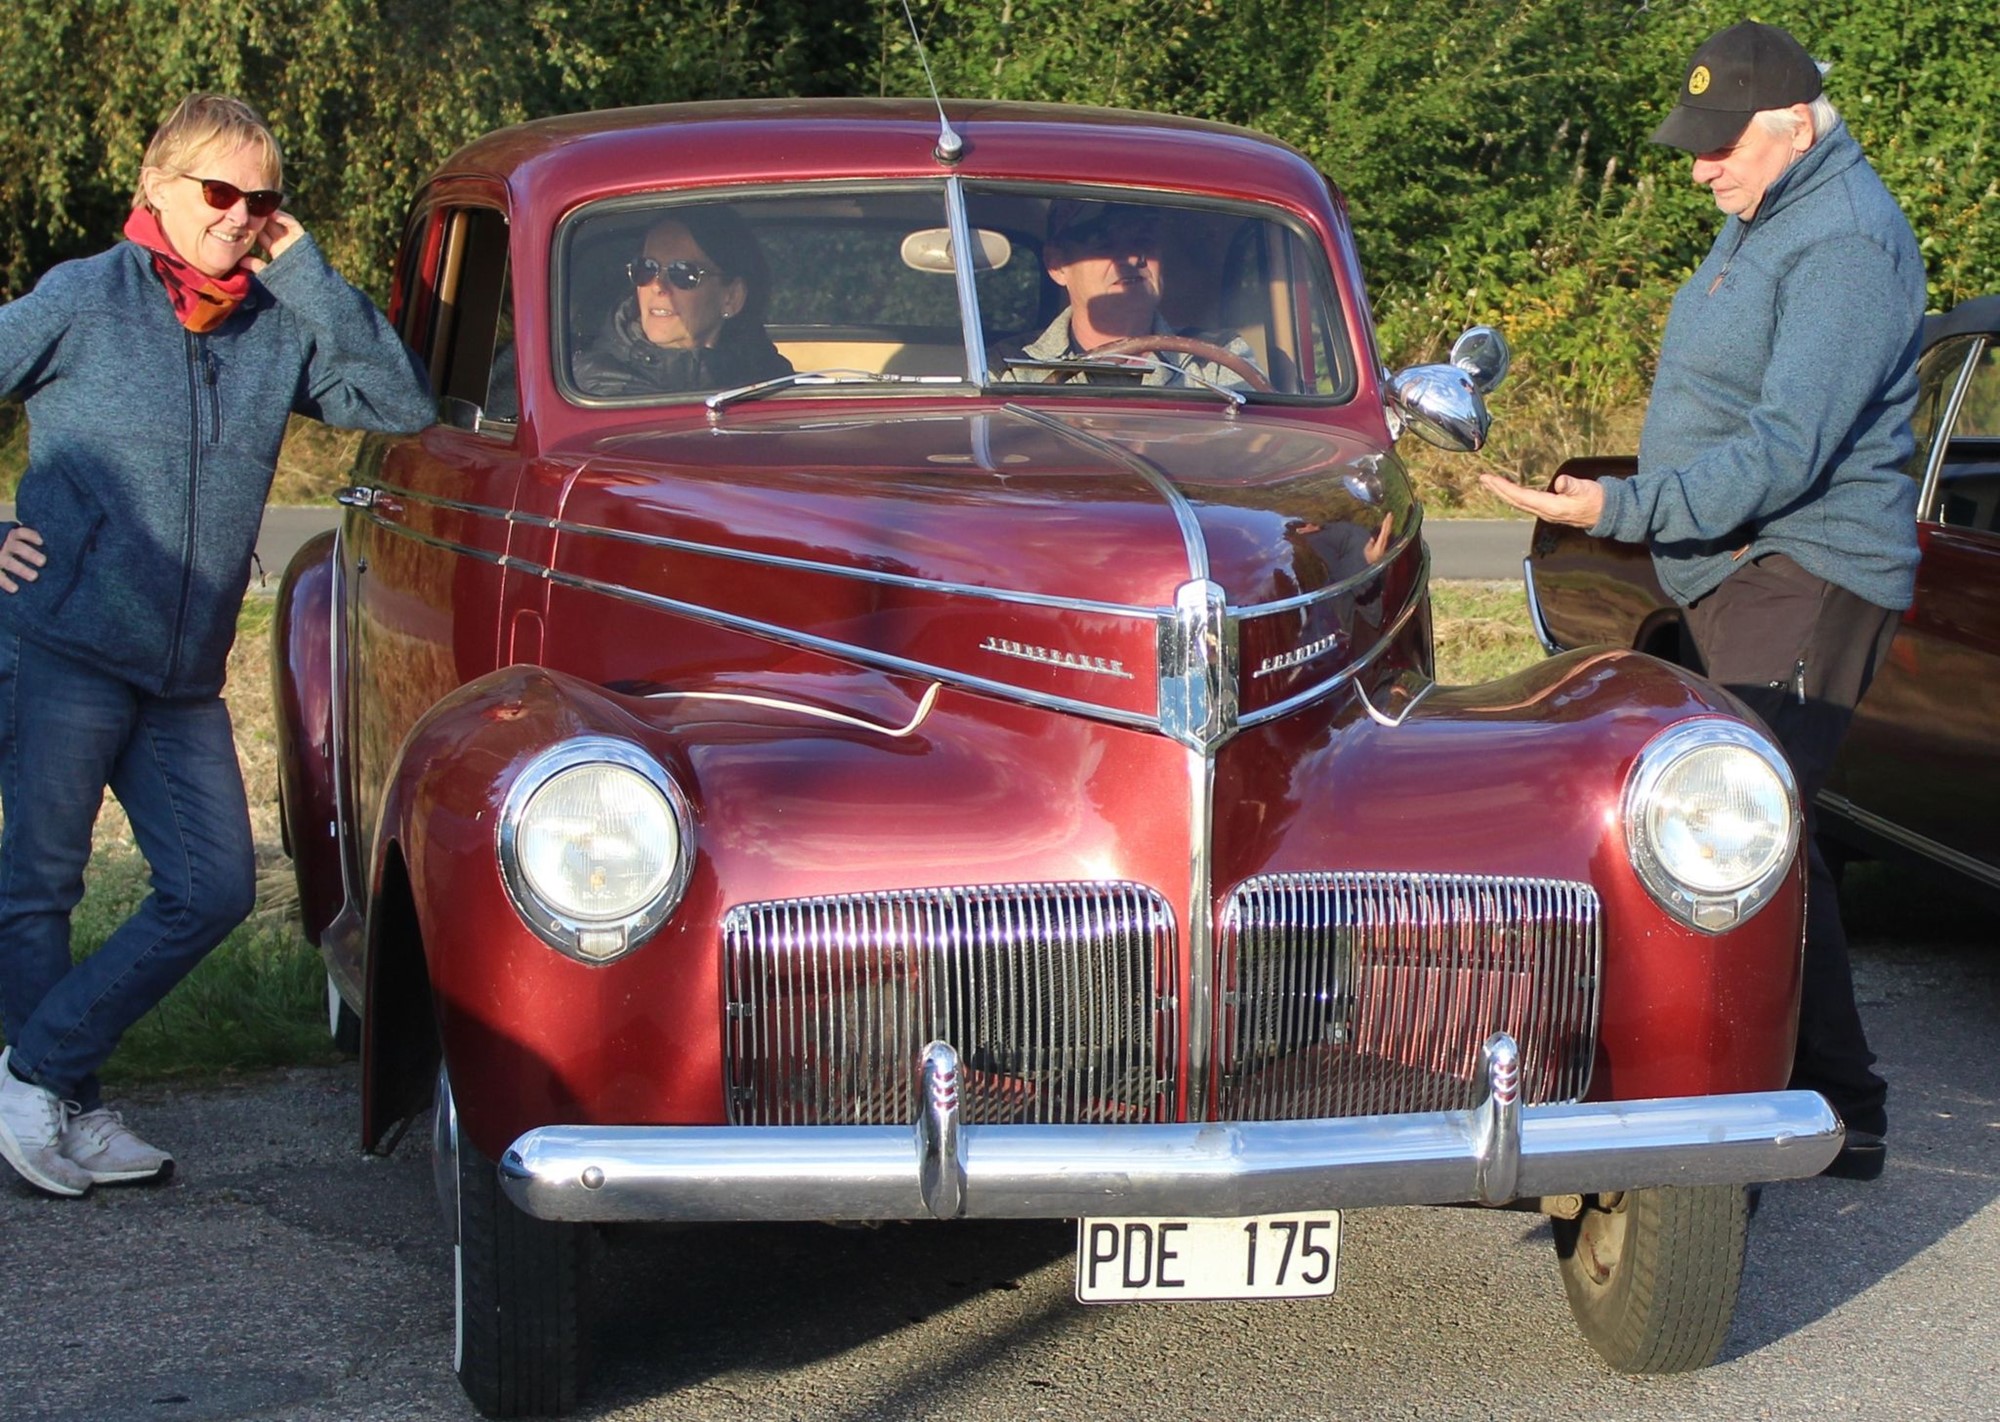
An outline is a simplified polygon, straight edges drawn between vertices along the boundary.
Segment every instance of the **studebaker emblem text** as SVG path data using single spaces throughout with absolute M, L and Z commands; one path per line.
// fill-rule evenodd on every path
M 1337 632 L 1328 634 L 1288 652 L 1264 658 L 1259 664 L 1252 676 L 1259 677 L 1300 665 L 1317 657 L 1336 645 L 1342 634 Z
M 1131 679 L 1131 675 L 1119 660 L 1041 647 L 1011 640 L 988 637 L 979 649 L 1001 655 L 1088 673 Z

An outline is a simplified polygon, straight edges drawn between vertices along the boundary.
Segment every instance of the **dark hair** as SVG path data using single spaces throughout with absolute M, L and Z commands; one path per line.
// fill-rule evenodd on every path
M 770 281 L 769 270 L 752 229 L 733 208 L 725 204 L 707 204 L 671 208 L 661 213 L 651 226 L 655 228 L 669 221 L 682 224 L 701 251 L 729 277 L 742 281 L 745 292 L 744 304 L 732 320 L 733 325 L 761 328 L 766 316 Z

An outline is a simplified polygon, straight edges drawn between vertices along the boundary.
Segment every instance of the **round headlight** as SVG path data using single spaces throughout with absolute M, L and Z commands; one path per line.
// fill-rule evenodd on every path
M 1767 901 L 1789 868 L 1800 841 L 1800 820 L 1795 783 L 1783 753 L 1748 725 L 1714 718 L 1686 722 L 1661 734 L 1641 752 L 1625 791 L 1624 812 L 1628 848 L 1636 870 L 1656 900 L 1690 925 L 1708 932 L 1721 932 L 1750 917 Z
M 691 868 L 691 820 L 683 797 L 657 764 L 629 742 L 586 738 L 556 746 L 526 767 L 510 791 L 501 819 L 500 856 L 503 877 L 523 919 L 554 947 L 588 961 L 604 961 L 622 954 L 656 926 L 679 900 Z

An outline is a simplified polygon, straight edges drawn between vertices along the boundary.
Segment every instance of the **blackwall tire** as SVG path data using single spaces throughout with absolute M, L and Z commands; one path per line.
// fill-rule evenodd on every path
M 1611 1367 L 1622 1373 L 1651 1374 L 1691 1371 L 1713 1362 L 1727 1341 L 1743 1269 L 1749 1209 L 1747 1190 L 1739 1185 L 1640 1189 L 1591 1202 L 1578 1220 L 1552 1219 L 1555 1245 L 1571 1310 L 1583 1335 Z
M 585 1373 L 586 1311 L 591 1233 L 587 1226 L 538 1220 L 519 1211 L 500 1190 L 496 1167 L 456 1129 L 453 1115 L 451 1162 L 440 1162 L 440 1185 L 452 1179 L 456 1220 L 454 1368 L 469 1399 L 488 1418 L 557 1416 L 574 1407 Z M 450 1112 L 449 1087 L 440 1075 L 440 1119 Z

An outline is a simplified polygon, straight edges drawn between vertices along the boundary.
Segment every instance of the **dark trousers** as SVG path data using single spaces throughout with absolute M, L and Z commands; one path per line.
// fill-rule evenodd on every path
M 1788 756 L 1804 804 L 1809 876 L 1800 1022 L 1791 1087 L 1819 1091 L 1852 1129 L 1880 1134 L 1886 1131 L 1886 1084 L 1876 1072 L 1856 1005 L 1837 889 L 1816 841 L 1814 800 L 1825 781 L 1858 702 L 1893 637 L 1896 614 L 1816 577 L 1782 554 L 1769 554 L 1736 570 L 1722 585 L 1688 608 L 1686 622 L 1697 667 L 1740 698 L 1766 723 Z

